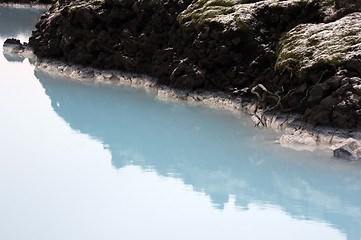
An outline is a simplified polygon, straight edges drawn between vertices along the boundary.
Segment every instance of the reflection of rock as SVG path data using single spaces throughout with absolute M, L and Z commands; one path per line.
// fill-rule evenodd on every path
M 31 35 L 31 30 L 34 29 L 34 24 L 35 26 L 37 20 L 42 13 L 47 10 L 44 8 L 35 8 L 37 7 L 27 8 L 23 7 L 15 8 L 4 6 L 0 6 L 0 37 L 8 38 L 9 37 L 16 37 L 27 36 Z M 27 41 L 27 39 L 22 39 L 22 41 Z
M 8 38 L 10 39 L 6 39 L 3 46 L 4 50 L 10 53 L 19 53 L 25 50 L 25 49 L 24 45 L 20 42 L 20 40 L 12 38 Z
M 23 56 L 19 54 L 25 50 L 25 48 L 23 44 L 21 44 L 20 40 L 12 38 L 10 38 L 5 41 L 3 45 L 3 54 L 6 59 L 10 62 L 24 62 L 22 61 L 26 58 Z
M 251 114 L 251 118 L 254 122 L 256 126 L 263 126 L 283 133 L 278 141 L 282 146 L 291 148 L 298 151 L 333 150 L 351 141 L 360 141 L 361 137 L 361 132 L 341 129 L 336 129 L 319 126 L 319 127 L 309 126 L 302 121 L 302 116 L 298 114 L 284 114 L 273 111 L 265 113 L 261 108 L 255 112 L 257 102 L 249 99 L 239 98 L 234 99 L 231 95 L 220 92 L 203 91 L 199 90 L 193 91 L 176 90 L 165 86 L 157 86 L 155 79 L 145 75 L 130 73 L 117 70 L 104 70 L 85 67 L 78 65 L 70 65 L 60 61 L 47 60 L 43 59 L 39 60 L 34 58 L 36 67 L 38 70 L 50 72 L 66 77 L 81 81 L 86 80 L 95 84 L 119 86 L 128 86 L 134 88 L 146 89 L 152 91 L 156 94 L 157 99 L 169 102 L 170 101 L 182 102 L 186 101 L 193 104 L 204 104 L 210 107 L 225 109 L 238 114 L 241 111 Z M 341 82 L 341 78 L 338 76 L 327 81 L 331 86 Z M 310 99 L 314 98 L 318 95 L 316 91 L 312 91 Z M 354 81 L 359 78 L 353 78 Z
M 22 62 L 25 58 L 29 58 L 31 61 L 35 57 L 31 49 L 28 48 L 27 44 L 22 44 L 19 39 L 10 38 L 5 41 L 3 47 L 3 52 L 4 56 L 8 61 L 15 62 Z
M 262 146 L 263 155 L 259 153 L 260 144 L 255 136 L 255 129 L 247 130 L 240 127 L 238 120 L 234 122 L 228 119 L 222 114 L 218 115 L 198 107 L 186 108 L 181 105 L 172 105 L 162 102 L 153 101 L 154 95 L 150 91 L 147 95 L 142 91 L 132 89 L 120 92 L 112 87 L 100 87 L 61 80 L 38 70 L 36 75 L 50 99 L 55 112 L 67 122 L 71 128 L 101 141 L 111 153 L 113 166 L 121 168 L 129 164 L 137 165 L 155 170 L 159 175 L 180 177 L 186 184 L 192 185 L 194 190 L 203 191 L 209 195 L 215 205 L 221 208 L 228 200 L 230 194 L 236 197 L 236 205 L 246 208 L 251 203 L 257 202 L 276 205 L 294 217 L 300 217 L 304 219 L 318 219 L 331 224 L 356 239 L 360 239 L 361 215 L 359 180 L 359 171 L 345 173 L 331 169 L 341 167 L 344 162 L 327 162 L 331 167 L 312 167 L 305 163 L 306 159 L 316 158 L 307 152 L 298 155 L 298 160 L 290 160 L 296 157 L 285 149 Z M 213 126 L 224 124 L 228 121 L 223 129 Z M 316 163 L 323 159 L 315 159 Z M 249 141 L 254 137 L 255 141 Z
M 24 56 L 17 54 L 6 53 L 6 51 L 4 51 L 3 54 L 6 60 L 10 62 L 23 62 L 25 58 Z

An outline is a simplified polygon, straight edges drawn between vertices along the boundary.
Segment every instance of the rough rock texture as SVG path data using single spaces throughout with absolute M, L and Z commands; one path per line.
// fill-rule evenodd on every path
M 290 31 L 280 40 L 280 50 L 275 68 L 279 70 L 283 69 L 288 65 L 299 78 L 309 79 L 308 73 L 315 69 L 332 64 L 337 66 L 344 65 L 349 61 L 356 58 L 361 54 L 361 13 L 357 12 L 349 15 L 337 21 L 329 23 L 311 24 L 301 24 Z
M 305 117 L 309 123 L 326 125 L 329 124 L 351 128 L 361 128 L 361 97 L 360 93 L 361 75 L 361 13 L 357 12 L 348 15 L 334 22 L 329 23 L 311 24 L 303 24 L 299 25 L 287 33 L 280 41 L 277 61 L 274 68 L 280 72 L 288 71 L 290 79 L 294 81 L 296 85 L 301 85 L 305 83 L 310 86 L 305 103 L 306 110 Z
M 6 48 L 11 48 L 13 52 L 17 51 L 18 52 L 25 49 L 24 45 L 20 42 L 20 40 L 12 38 L 8 39 L 6 39 L 6 42 L 5 40 L 3 47 Z
M 0 0 L 0 3 L 9 3 L 26 4 L 50 4 L 54 1 L 52 0 Z
M 175 88 L 219 90 L 227 92 L 257 96 L 265 109 L 278 109 L 282 111 L 296 111 L 303 114 L 306 121 L 314 125 L 328 125 L 345 128 L 361 128 L 360 89 L 361 64 L 359 55 L 360 39 L 360 1 L 356 0 L 341 1 L 325 0 L 193 0 L 111 0 L 69 1 L 64 0 L 55 2 L 49 12 L 42 16 L 29 42 L 38 56 L 60 59 L 73 63 L 105 69 L 116 69 L 149 74 L 156 77 L 159 84 L 164 84 Z
M 172 0 L 168 1 L 117 1 L 108 0 L 104 1 L 72 1 L 63 5 L 55 4 L 36 26 L 38 30 L 29 41 L 37 55 L 63 59 L 69 62 L 74 63 L 109 69 L 115 68 L 135 72 L 140 72 L 154 75 L 167 82 L 175 68 L 181 64 L 178 54 L 178 50 L 184 47 L 180 38 L 181 32 L 177 32 L 176 16 L 187 7 L 191 0 L 181 1 Z
M 338 148 L 333 151 L 335 157 L 353 161 L 361 159 L 361 146 L 356 142 L 354 141 Z

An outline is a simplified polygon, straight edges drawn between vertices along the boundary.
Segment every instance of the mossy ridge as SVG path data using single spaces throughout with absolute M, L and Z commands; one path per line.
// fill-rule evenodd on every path
M 189 7 L 178 16 L 178 20 L 180 24 L 183 28 L 187 28 L 198 29 L 200 25 L 204 24 L 206 22 L 210 22 L 219 19 L 223 16 L 232 15 L 235 11 L 235 6 L 243 3 L 243 0 L 199 0 L 190 5 Z
M 256 21 L 255 17 L 257 10 L 265 6 L 286 8 L 290 5 L 300 5 L 305 6 L 310 3 L 316 1 L 321 1 L 319 0 L 265 0 L 261 1 L 249 0 L 199 0 L 192 3 L 187 9 L 180 13 L 177 19 L 179 23 L 185 32 L 190 32 L 199 30 L 205 23 L 216 22 L 223 25 L 225 29 L 238 27 L 238 30 L 248 32 L 251 25 Z
M 105 0 L 93 0 L 89 1 L 84 2 L 84 4 L 80 5 L 76 5 L 77 8 L 85 7 L 89 6 L 95 8 L 103 6 L 105 4 Z
M 282 71 L 286 68 L 291 68 L 293 73 L 301 80 L 306 80 L 307 74 L 310 70 L 319 68 L 326 65 L 340 65 L 348 59 L 356 52 L 361 53 L 361 13 L 353 13 L 335 22 L 315 24 L 301 24 L 290 31 L 280 40 L 278 52 L 278 57 L 275 66 L 275 70 Z
M 81 8 L 88 7 L 93 8 L 91 9 L 96 9 L 105 5 L 105 0 L 92 0 L 88 1 L 83 1 L 83 3 L 75 2 L 74 3 L 76 4 L 72 5 L 70 2 L 71 7 L 70 11 L 73 11 Z

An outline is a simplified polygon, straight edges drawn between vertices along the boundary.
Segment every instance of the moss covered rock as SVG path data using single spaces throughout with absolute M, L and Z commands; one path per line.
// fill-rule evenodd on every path
M 268 108 L 304 113 L 305 118 L 309 123 L 330 125 L 361 129 L 361 79 L 357 78 L 361 75 L 361 47 L 360 24 L 361 14 L 356 4 L 347 5 L 347 9 L 337 7 L 334 0 L 143 0 L 61 0 L 55 2 L 49 12 L 42 16 L 28 43 L 38 56 L 56 58 L 73 63 L 108 69 L 119 69 L 127 71 L 149 74 L 157 78 L 157 83 L 176 88 L 218 90 L 252 95 L 254 87 L 258 86 L 259 95 L 272 94 L 261 98 L 267 100 Z M 341 19 L 348 12 L 356 12 Z
M 311 124 L 331 125 L 339 127 L 356 128 L 361 128 L 361 92 L 358 91 L 360 81 L 361 69 L 361 12 L 354 12 L 336 21 L 328 23 L 308 24 L 301 24 L 291 30 L 280 39 L 277 60 L 275 64 L 275 69 L 279 75 L 287 78 L 290 86 L 297 86 L 303 84 L 309 88 L 304 92 L 302 105 L 305 110 L 304 114 L 305 120 Z
M 203 25 L 211 22 L 223 25 L 226 29 L 230 28 L 243 29 L 248 30 L 250 26 L 256 24 L 259 20 L 257 18 L 258 12 L 265 8 L 270 9 L 286 9 L 290 7 L 305 7 L 310 4 L 313 4 L 319 1 L 311 0 L 286 0 L 282 1 L 276 0 L 266 0 L 264 1 L 258 0 L 199 0 L 194 2 L 189 7 L 178 16 L 178 20 L 181 26 L 186 30 L 193 29 L 198 30 Z
M 361 56 L 361 13 L 357 12 L 346 16 L 334 22 L 329 23 L 311 24 L 303 24 L 299 25 L 286 34 L 280 41 L 278 57 L 275 66 L 276 70 L 282 71 L 286 68 L 291 69 L 300 79 L 307 80 L 309 76 L 309 72 L 314 70 L 321 69 L 329 65 L 339 66 L 344 64 L 356 56 Z

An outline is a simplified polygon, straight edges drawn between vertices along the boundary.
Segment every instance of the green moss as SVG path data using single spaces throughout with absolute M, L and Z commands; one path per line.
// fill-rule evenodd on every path
M 320 1 L 323 7 L 324 6 L 333 6 L 335 4 L 335 0 L 323 0 L 321 1 Z
M 189 7 L 178 16 L 178 20 L 181 25 L 184 29 L 197 29 L 205 23 L 214 21 L 221 22 L 226 18 L 231 18 L 232 21 L 235 18 L 231 15 L 234 14 L 237 6 L 243 3 L 243 0 L 199 0 L 190 5 Z
M 178 21 L 185 33 L 195 32 L 207 23 L 216 22 L 224 26 L 224 29 L 237 27 L 241 31 L 247 34 L 250 34 L 250 27 L 257 22 L 256 16 L 258 10 L 265 7 L 278 8 L 287 8 L 291 6 L 298 5 L 305 6 L 311 2 L 318 1 L 320 0 L 262 0 L 264 1 L 256 0 L 199 0 L 194 2 L 178 16 Z
M 233 4 L 232 2 L 227 0 L 228 1 L 222 0 L 216 0 L 211 2 L 207 5 L 210 6 L 219 6 L 226 7 L 230 7 L 234 6 L 234 2 Z
M 289 32 L 280 40 L 278 52 L 278 58 L 275 66 L 275 70 L 282 71 L 286 68 L 291 68 L 293 73 L 299 78 L 303 79 L 308 76 L 308 72 L 315 69 L 326 67 L 326 65 L 338 65 L 342 64 L 355 54 L 361 54 L 361 13 L 353 13 L 335 22 L 324 24 L 302 24 L 296 27 Z

